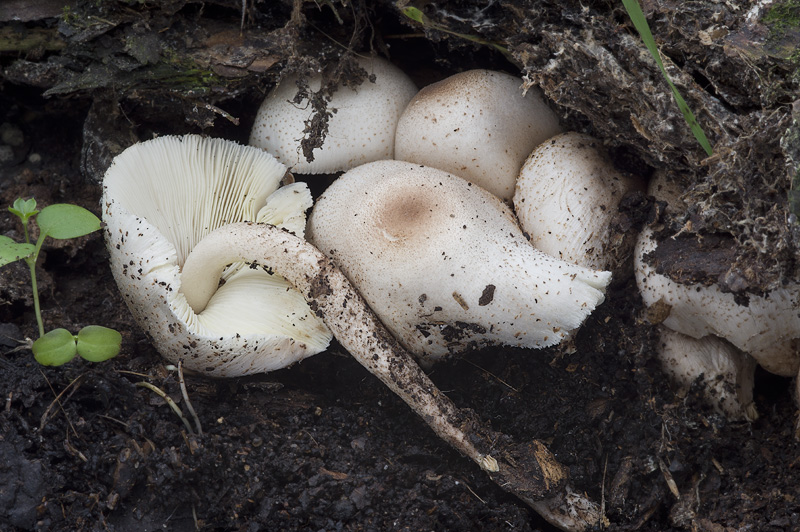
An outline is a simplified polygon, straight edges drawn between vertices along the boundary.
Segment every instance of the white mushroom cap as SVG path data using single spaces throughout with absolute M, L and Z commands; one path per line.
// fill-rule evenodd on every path
M 671 329 L 698 339 L 710 334 L 724 338 L 743 351 L 749 354 L 769 372 L 784 376 L 794 376 L 800 367 L 800 353 L 798 341 L 800 337 L 800 288 L 796 285 L 775 290 L 765 296 L 749 295 L 747 306 L 736 303 L 734 294 L 722 292 L 719 285 L 681 284 L 657 272 L 646 260 L 647 254 L 655 250 L 657 245 L 652 228 L 645 228 L 637 242 L 634 267 L 638 286 L 646 307 L 658 305 L 669 313 L 662 323 Z
M 754 421 L 759 417 L 753 401 L 754 374 L 756 367 L 756 361 L 723 339 L 710 335 L 697 339 L 674 331 L 666 327 L 659 326 L 660 338 L 660 348 L 659 357 L 665 371 L 679 387 L 684 394 L 698 378 L 702 378 L 705 398 L 717 411 L 726 415 L 729 419 Z
M 526 158 L 537 145 L 561 131 L 557 116 L 544 102 L 539 90 L 531 87 L 523 96 L 521 79 L 504 73 L 486 70 L 472 70 L 460 73 L 423 88 L 411 101 L 399 120 L 395 141 L 395 159 L 417 163 L 437 168 L 476 183 L 504 200 L 511 200 L 519 171 Z
M 610 267 L 611 223 L 617 214 L 619 202 L 625 194 L 636 187 L 636 181 L 620 173 L 606 157 L 598 141 L 586 135 L 572 132 L 558 135 L 541 144 L 532 152 L 520 171 L 513 200 L 514 207 L 521 226 L 528 234 L 534 247 L 546 253 L 569 262 L 595 269 L 604 269 Z
M 260 107 L 251 134 L 249 144 L 266 150 L 297 173 L 312 174 L 337 172 L 371 161 L 393 158 L 395 129 L 400 115 L 417 90 L 416 86 L 406 74 L 383 58 L 357 58 L 358 64 L 376 78 L 374 82 L 366 80 L 355 88 L 340 86 L 327 105 L 330 112 L 329 129 L 322 147 L 313 151 L 314 162 L 307 162 L 300 147 L 306 122 L 311 118 L 313 111 L 307 100 L 299 104 L 291 103 L 298 90 L 296 76 L 288 76 L 269 94 Z M 320 90 L 322 75 L 309 79 L 310 90 Z
M 336 262 L 387 327 L 413 354 L 430 359 L 479 347 L 500 344 L 525 347 L 553 346 L 579 325 L 604 298 L 604 290 L 610 279 L 609 272 L 597 272 L 561 261 L 534 249 L 522 234 L 509 208 L 493 195 L 467 181 L 436 169 L 398 161 L 379 161 L 351 169 L 333 183 L 319 199 L 309 219 L 308 239 Z
M 275 370 L 326 349 L 332 335 L 308 307 L 300 293 L 290 289 L 285 280 L 259 269 L 232 265 L 223 273 L 224 284 L 217 290 L 205 311 L 195 315 L 181 293 L 181 266 L 192 248 L 207 234 L 225 224 L 250 220 L 286 225 L 302 234 L 304 213 L 313 203 L 305 184 L 299 183 L 277 189 L 286 168 L 265 152 L 228 141 L 191 135 L 183 137 L 166 136 L 134 145 L 115 158 L 104 179 L 103 220 L 107 224 L 105 232 L 114 277 L 134 317 L 163 356 L 173 362 L 183 359 L 184 367 L 213 376 L 232 376 Z

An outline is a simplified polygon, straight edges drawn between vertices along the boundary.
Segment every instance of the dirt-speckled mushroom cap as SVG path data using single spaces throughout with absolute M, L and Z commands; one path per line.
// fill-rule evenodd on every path
M 719 412 L 731 419 L 753 421 L 758 418 L 758 413 L 753 401 L 754 375 L 757 363 L 754 359 L 725 340 L 712 335 L 696 339 L 659 325 L 660 341 L 658 356 L 665 371 L 679 387 L 679 392 L 684 394 L 701 379 L 705 400 Z
M 440 169 L 476 183 L 505 201 L 512 198 L 518 173 L 526 158 L 537 145 L 561 131 L 557 116 L 545 103 L 539 89 L 530 87 L 523 96 L 522 79 L 500 72 L 485 70 L 470 70 L 452 76 L 424 88 L 412 99 L 399 121 L 395 138 L 395 159 L 418 163 Z
M 605 269 L 610 267 L 611 223 L 617 214 L 619 202 L 623 196 L 637 185 L 636 181 L 620 173 L 607 158 L 598 141 L 586 135 L 570 132 L 555 136 L 541 144 L 531 153 L 520 171 L 513 200 L 514 208 L 522 228 L 530 236 L 533 246 L 546 253 L 570 262 L 595 269 Z
M 336 262 L 388 328 L 412 352 L 426 361 L 488 345 L 543 347 L 557 344 L 601 303 L 611 273 L 597 272 L 561 261 L 534 249 L 522 234 L 509 208 L 501 200 L 474 184 L 436 169 L 399 161 L 379 161 L 352 169 L 335 181 L 319 199 L 308 221 L 308 239 Z
M 636 247 L 634 267 L 638 286 L 644 302 L 666 327 L 695 338 L 701 338 L 710 334 L 723 338 L 750 355 L 769 372 L 784 376 L 795 376 L 800 368 L 800 288 L 796 285 L 774 290 L 765 296 L 748 294 L 746 304 L 739 304 L 734 294 L 723 292 L 718 285 L 681 284 L 658 272 L 647 260 L 648 254 L 654 251 L 658 245 L 651 228 L 647 228 L 640 234 Z
M 287 76 L 267 97 L 259 108 L 251 134 L 249 144 L 266 150 L 295 172 L 305 174 L 331 173 L 348 169 L 367 162 L 393 158 L 395 128 L 403 110 L 417 91 L 416 84 L 404 73 L 383 58 L 357 58 L 358 63 L 375 81 L 367 79 L 355 88 L 340 86 L 327 105 L 331 113 L 329 127 L 323 146 L 313 151 L 314 161 L 310 162 L 304 157 L 300 143 L 304 136 L 305 123 L 312 117 L 312 108 L 307 100 L 297 103 L 292 102 L 298 90 L 296 76 Z M 321 75 L 309 79 L 309 88 L 315 92 L 321 87 Z
M 131 312 L 164 357 L 173 362 L 183 359 L 184 367 L 220 378 L 275 370 L 326 349 L 332 335 L 308 307 L 301 294 L 291 289 L 283 278 L 235 263 L 223 273 L 223 282 L 204 311 L 195 315 L 180 292 L 182 263 L 195 244 L 213 230 L 232 222 L 257 221 L 281 225 L 302 234 L 306 211 L 313 203 L 306 184 L 297 183 L 278 189 L 285 167 L 264 151 L 227 141 L 191 135 L 183 137 L 166 136 L 134 145 L 116 157 L 105 176 L 102 204 L 105 233 L 113 275 Z

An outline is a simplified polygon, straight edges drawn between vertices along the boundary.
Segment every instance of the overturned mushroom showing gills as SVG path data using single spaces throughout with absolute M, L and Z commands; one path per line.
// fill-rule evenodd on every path
M 593 269 L 606 269 L 612 267 L 611 223 L 618 212 L 618 205 L 623 196 L 636 186 L 636 182 L 615 169 L 597 140 L 586 135 L 572 132 L 555 136 L 541 144 L 531 153 L 520 171 L 513 200 L 514 208 L 522 228 L 529 235 L 533 246 L 552 256 Z
M 308 239 L 336 262 L 387 327 L 408 350 L 425 361 L 486 346 L 546 347 L 559 343 L 571 330 L 576 329 L 603 299 L 611 273 L 590 270 L 553 258 L 533 248 L 520 230 L 510 209 L 494 195 L 462 179 L 433 168 L 399 161 L 379 161 L 350 170 L 333 183 L 319 199 L 309 219 Z
M 454 174 L 477 184 L 504 200 L 512 199 L 518 173 L 526 158 L 537 145 L 561 131 L 557 116 L 544 102 L 541 92 L 535 88 L 530 88 L 523 94 L 522 79 L 500 72 L 485 70 L 469 70 L 455 75 L 423 88 L 410 102 L 398 122 L 395 140 L 395 159 L 426 165 Z
M 305 137 L 304 129 L 311 119 L 314 111 L 307 98 L 294 101 L 298 91 L 297 76 L 287 76 L 265 99 L 258 111 L 249 141 L 251 145 L 264 149 L 297 173 L 312 174 L 337 172 L 371 161 L 393 158 L 395 129 L 401 113 L 418 89 L 406 74 L 383 58 L 357 58 L 357 64 L 364 69 L 369 77 L 356 87 L 340 86 L 327 104 L 329 114 L 328 129 L 321 147 L 313 150 L 313 161 L 305 158 L 300 142 Z M 317 75 L 308 80 L 309 91 L 320 91 L 323 76 Z
M 514 444 L 507 437 L 488 428 L 470 412 L 459 410 L 430 380 L 409 355 L 383 326 L 359 294 L 333 262 L 313 246 L 292 234 L 269 225 L 246 223 L 226 225 L 211 233 L 194 247 L 184 266 L 186 299 L 198 310 L 204 307 L 216 288 L 219 276 L 227 263 L 245 260 L 268 266 L 281 274 L 305 296 L 309 304 L 331 329 L 339 342 L 366 368 L 411 406 L 441 438 L 474 461 L 502 488 L 518 496 L 563 530 L 584 532 L 603 520 L 599 506 L 573 492 L 567 487 L 567 472 L 541 442 L 535 440 L 524 445 Z
M 228 141 L 191 135 L 183 137 L 162 137 L 130 147 L 115 158 L 104 179 L 103 216 L 113 275 L 132 314 L 164 357 L 175 363 L 182 359 L 185 368 L 220 378 L 275 370 L 326 349 L 332 334 L 309 308 L 301 294 L 291 288 L 285 280 L 264 269 L 232 264 L 222 275 L 223 285 L 215 284 L 212 299 L 203 313 L 193 313 L 182 293 L 181 267 L 194 245 L 208 233 L 230 222 L 261 221 L 280 225 L 302 236 L 306 211 L 313 201 L 305 184 L 298 183 L 278 189 L 286 168 L 262 150 Z

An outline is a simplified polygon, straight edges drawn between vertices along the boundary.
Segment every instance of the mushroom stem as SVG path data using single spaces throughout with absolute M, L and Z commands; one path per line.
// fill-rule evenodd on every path
M 459 409 L 440 391 L 378 319 L 349 281 L 333 262 L 311 244 L 289 232 L 270 225 L 249 223 L 234 223 L 213 231 L 197 244 L 185 261 L 181 277 L 181 290 L 196 313 L 201 311 L 215 291 L 223 268 L 231 262 L 243 261 L 274 269 L 304 295 L 310 307 L 328 326 L 341 345 L 365 367 L 405 401 L 444 440 L 477 463 L 499 486 L 533 506 L 543 517 L 563 530 L 581 531 L 601 522 L 602 516 L 597 506 L 586 498 L 567 491 L 567 471 L 540 441 L 534 440 L 525 445 L 515 444 L 508 437 L 489 428 L 472 411 Z

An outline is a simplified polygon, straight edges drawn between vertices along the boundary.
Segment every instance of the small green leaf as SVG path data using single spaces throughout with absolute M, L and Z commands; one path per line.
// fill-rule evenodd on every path
M 77 352 L 77 349 L 75 336 L 65 329 L 59 328 L 48 332 L 42 336 L 33 343 L 32 349 L 35 359 L 41 364 L 45 366 L 59 366 L 65 364 L 74 358 Z
M 0 235 L 0 267 L 16 261 L 22 259 L 32 256 L 35 252 L 35 246 L 31 244 L 19 243 L 8 237 Z
M 36 221 L 42 233 L 56 239 L 68 239 L 82 236 L 100 229 L 100 220 L 89 211 L 79 206 L 68 204 L 56 204 L 44 207 L 37 217 Z
M 413 7 L 406 7 L 402 9 L 403 14 L 409 18 L 419 23 L 424 24 L 424 15 L 422 11 L 417 8 Z
M 77 353 L 83 358 L 91 362 L 101 362 L 114 357 L 119 353 L 122 339 L 121 335 L 117 330 L 95 325 L 89 325 L 80 330 L 77 336 Z
M 12 206 L 8 208 L 9 211 L 21 219 L 23 223 L 27 223 L 28 218 L 38 213 L 36 209 L 36 202 L 34 198 L 26 200 L 19 198 L 17 198 Z

